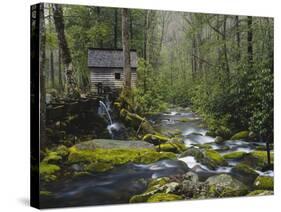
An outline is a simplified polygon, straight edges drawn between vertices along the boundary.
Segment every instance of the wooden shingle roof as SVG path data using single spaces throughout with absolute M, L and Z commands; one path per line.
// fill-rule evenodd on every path
M 110 68 L 123 68 L 123 53 L 122 49 L 101 49 L 89 48 L 88 51 L 88 67 Z M 131 50 L 130 54 L 131 58 L 131 68 L 136 68 L 137 66 L 137 54 L 135 50 Z

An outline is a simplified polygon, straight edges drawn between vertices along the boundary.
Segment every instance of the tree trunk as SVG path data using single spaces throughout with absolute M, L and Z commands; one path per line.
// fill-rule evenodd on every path
M 240 60 L 241 55 L 240 52 L 240 36 L 239 21 L 239 16 L 235 16 L 235 27 L 236 35 L 237 51 L 237 62 L 241 61 Z
M 97 16 L 98 26 L 99 24 L 101 19 L 100 15 L 101 17 L 101 8 L 100 7 L 96 7 L 97 12 Z M 99 42 L 98 40 L 99 46 L 101 48 L 103 48 L 103 39 L 101 38 L 99 38 Z
M 40 3 L 40 17 L 39 27 L 40 37 L 39 46 L 40 56 L 39 60 L 40 84 L 40 146 L 43 147 L 45 146 L 47 141 L 46 136 L 45 127 L 46 129 L 46 98 L 45 77 L 45 73 L 46 55 L 45 51 L 46 43 L 46 34 L 45 30 L 44 11 L 44 3 Z
M 143 57 L 145 61 L 147 58 L 147 35 L 148 31 L 147 27 L 148 23 L 148 12 L 149 11 L 145 10 L 144 21 L 144 27 L 143 25 L 144 31 L 143 30 L 144 34 L 143 49 Z
M 54 74 L 55 76 L 54 69 L 54 59 L 52 46 L 50 46 L 50 62 L 49 67 L 51 78 L 51 87 L 54 88 L 55 88 L 55 78 Z M 52 31 L 52 27 L 51 29 L 52 24 L 51 13 L 52 7 L 51 9 L 51 5 L 50 3 L 48 9 L 49 15 L 48 13 L 49 17 L 48 21 L 49 27 L 49 32 L 51 35 Z
M 117 7 L 114 11 L 114 48 L 117 49 L 118 34 L 118 11 Z
M 248 46 L 247 50 L 248 58 L 248 63 L 251 70 L 253 63 L 253 39 L 252 22 L 252 17 L 250 16 L 248 16 L 247 21 L 248 29 L 247 38 Z
M 61 50 L 62 58 L 64 66 L 65 71 L 66 85 L 66 91 L 68 96 L 72 96 L 75 95 L 77 87 L 74 78 L 74 76 L 72 64 L 72 60 L 70 52 L 67 41 L 65 36 L 64 27 L 64 23 L 62 6 L 58 4 L 54 4 L 53 7 L 53 12 L 55 27 L 56 28 L 59 45 L 59 47 Z
M 229 79 L 230 70 L 229 66 L 228 57 L 227 50 L 227 46 L 226 41 L 227 43 L 226 34 L 226 28 L 227 16 L 225 15 L 224 14 L 223 30 L 223 39 L 224 43 L 223 46 L 224 56 L 225 62 L 224 60 L 225 66 L 225 67 L 227 79 Z
M 131 42 L 133 42 L 133 21 L 132 10 L 130 10 L 129 13 L 130 27 L 130 38 Z M 132 47 L 132 43 L 131 44 Z
M 62 77 L 63 72 L 62 74 L 61 64 L 62 66 L 61 61 L 61 51 L 59 47 L 58 52 L 58 70 L 59 74 L 58 72 L 59 82 L 59 92 L 62 93 L 63 91 L 63 86 L 64 88 L 63 84 Z
M 124 80 L 124 84 L 125 90 L 130 90 L 131 88 L 131 72 L 130 59 L 130 55 L 129 38 L 128 19 L 128 9 L 124 9 L 126 8 L 122 9 L 122 37 L 123 55 L 123 66 Z
M 54 71 L 54 60 L 53 51 L 51 48 L 50 53 L 50 67 L 51 81 L 51 85 L 53 89 L 55 86 L 55 79 L 54 74 L 55 76 Z

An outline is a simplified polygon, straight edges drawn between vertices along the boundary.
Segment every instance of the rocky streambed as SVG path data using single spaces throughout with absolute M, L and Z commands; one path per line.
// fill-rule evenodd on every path
M 96 139 L 80 143 L 68 148 L 61 146 L 54 150 L 47 152 L 40 165 L 41 188 L 40 196 L 42 207 L 60 207 L 73 206 L 146 202 L 153 202 L 192 199 L 197 199 L 254 195 L 266 195 L 273 194 L 273 171 L 272 166 L 268 166 L 265 148 L 265 143 L 257 142 L 250 138 L 250 133 L 246 131 L 240 132 L 227 139 L 217 136 L 210 136 L 203 120 L 188 108 L 176 108 L 163 113 L 147 117 L 148 121 L 161 133 L 150 133 L 145 135 L 139 140 L 132 140 Z M 273 151 L 271 151 L 271 158 L 273 163 Z

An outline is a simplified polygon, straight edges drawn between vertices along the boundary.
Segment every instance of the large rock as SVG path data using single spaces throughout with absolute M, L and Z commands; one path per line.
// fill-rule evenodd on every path
M 121 140 L 101 139 L 93 139 L 95 140 L 86 141 L 75 145 L 75 147 L 79 150 L 92 150 L 100 148 L 105 149 L 124 149 L 139 148 L 143 148 L 154 149 L 154 145 L 144 141 L 139 141 Z
M 246 139 L 249 137 L 249 131 L 243 131 L 239 132 L 235 134 L 231 137 L 231 140 L 240 140 L 243 139 L 241 140 Z
M 209 169 L 213 169 L 213 170 L 221 166 L 227 166 L 228 164 L 226 160 L 217 152 L 214 150 L 205 150 L 204 155 L 204 157 L 200 162 L 208 167 Z
M 273 177 L 265 176 L 260 176 L 255 180 L 254 185 L 255 189 L 260 190 L 273 190 L 274 186 L 274 184 Z
M 169 138 L 165 136 L 158 134 L 147 134 L 143 136 L 142 140 L 146 141 L 155 145 L 159 145 L 160 144 L 165 143 L 170 140 L 169 139 Z
M 200 149 L 192 147 L 193 148 L 188 148 L 187 150 L 182 153 L 181 153 L 179 157 L 181 158 L 189 156 L 191 156 L 195 157 L 196 160 L 199 161 L 203 158 L 204 158 L 204 155 Z
M 213 150 L 209 149 L 205 149 L 204 152 L 197 148 L 188 148 L 187 150 L 180 154 L 180 158 L 189 156 L 193 156 L 196 160 L 198 162 L 202 163 L 202 164 L 207 166 L 210 169 L 214 170 L 219 167 L 221 166 L 225 166 L 228 164 L 226 160 L 217 152 Z
M 168 143 L 160 144 L 160 151 L 169 152 L 180 153 L 184 151 L 185 149 L 186 151 L 186 146 L 183 144 L 179 142 L 166 142 Z
M 219 175 L 213 176 L 208 178 L 206 181 L 209 185 L 209 191 L 208 193 L 209 197 L 226 197 L 241 196 L 246 195 L 248 191 L 248 187 L 246 186 L 241 182 L 229 175 L 225 174 L 221 174 Z
M 104 148 L 98 148 L 95 146 L 88 145 L 84 146 L 75 145 L 69 149 L 70 153 L 68 157 L 68 162 L 71 164 L 82 164 L 83 168 L 83 171 L 94 172 L 103 172 L 111 169 L 117 166 L 126 164 L 130 163 L 149 164 L 164 159 L 176 159 L 176 154 L 169 152 L 158 152 L 151 148 L 142 148 L 138 146 L 131 146 L 126 145 L 121 148 L 118 146 L 115 148 L 108 148 L 112 145 L 103 146 Z M 89 143 L 92 144 L 97 144 L 95 143 Z
M 259 175 L 256 171 L 247 165 L 245 164 L 239 163 L 241 164 L 237 164 L 232 170 L 233 175 L 239 180 L 247 185 L 251 185 Z
M 265 151 L 253 151 L 244 156 L 241 162 L 242 162 L 254 168 L 254 169 L 261 170 L 265 170 L 272 167 L 268 166 L 267 156 L 267 152 Z M 271 163 L 273 164 L 274 159 L 274 155 L 272 151 L 270 154 Z

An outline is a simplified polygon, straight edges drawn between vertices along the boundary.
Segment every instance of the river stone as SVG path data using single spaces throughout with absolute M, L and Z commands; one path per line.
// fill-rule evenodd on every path
M 217 143 L 222 143 L 224 141 L 223 137 L 219 136 L 216 136 L 214 142 Z
M 186 156 L 191 156 L 195 157 L 196 160 L 202 160 L 200 159 L 204 158 L 204 154 L 202 153 L 200 149 L 196 148 L 192 148 L 194 147 L 187 149 L 187 150 L 180 154 L 179 158 L 188 157 Z
M 247 186 L 246 186 L 241 182 L 237 180 L 231 176 L 227 174 L 221 174 L 219 175 L 213 176 L 208 178 L 206 181 L 209 185 L 209 196 L 212 197 L 225 197 L 242 196 L 247 194 L 248 190 Z
M 155 149 L 154 145 L 144 141 L 139 141 L 121 140 L 101 139 L 93 139 L 95 140 L 86 141 L 75 145 L 75 147 L 79 150 L 93 150 L 98 148 L 109 149 L 124 149 L 141 148 Z
M 190 181 L 194 183 L 198 183 L 199 182 L 199 178 L 197 174 L 191 171 L 187 172 L 185 175 L 184 173 L 184 177 L 183 175 L 184 179 Z
M 256 171 L 247 165 L 242 163 L 238 164 L 231 170 L 231 171 L 234 176 L 239 180 L 247 185 L 251 185 L 259 175 Z

